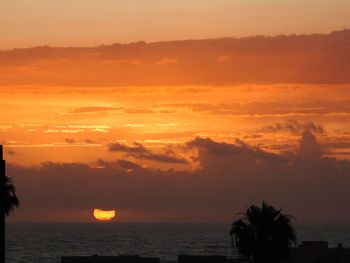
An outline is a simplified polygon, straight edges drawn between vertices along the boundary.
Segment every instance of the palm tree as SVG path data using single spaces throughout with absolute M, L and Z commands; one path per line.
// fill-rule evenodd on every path
M 10 215 L 10 213 L 14 211 L 15 207 L 18 207 L 19 201 L 16 195 L 16 189 L 12 182 L 12 179 L 6 176 L 5 167 L 5 160 L 3 160 L 3 147 L 4 146 L 0 145 L 0 195 L 2 196 L 0 204 L 0 211 L 1 215 L 0 216 L 0 263 L 5 263 L 5 217 Z
M 231 242 L 242 256 L 251 259 L 251 258 L 257 263 L 276 263 L 280 262 L 288 256 L 289 249 L 291 245 L 296 243 L 296 236 L 295 231 L 291 223 L 292 217 L 284 214 L 267 203 L 263 202 L 261 207 L 251 205 L 245 213 L 239 213 L 240 217 L 233 222 L 231 227 L 230 234 L 233 242 Z
M 9 177 L 5 176 L 5 211 L 4 211 L 6 216 L 9 216 L 11 212 L 13 212 L 16 207 L 18 207 L 19 203 L 19 201 L 16 195 L 16 189 L 12 182 L 12 179 Z

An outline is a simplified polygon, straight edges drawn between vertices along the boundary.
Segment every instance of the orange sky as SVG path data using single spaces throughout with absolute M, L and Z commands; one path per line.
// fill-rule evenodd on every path
M 102 1 L 90 0 L 64 0 L 58 1 L 36 0 L 2 0 L 0 12 L 0 30 L 1 34 L 0 49 L 46 45 L 57 46 L 89 46 L 119 42 L 148 41 L 187 39 L 212 38 L 234 36 L 246 36 L 260 34 L 273 35 L 299 33 L 324 33 L 350 27 L 350 3 L 346 0 L 263 0 L 165 0 L 106 0 Z
M 208 137 L 218 141 L 234 142 L 235 138 L 274 152 L 281 145 L 280 151 L 290 150 L 297 142 L 303 130 L 312 123 L 324 143 L 338 142 L 338 146 L 328 147 L 327 152 L 332 155 L 338 152 L 345 153 L 340 157 L 347 158 L 350 151 L 348 144 L 350 140 L 349 128 L 350 109 L 343 106 L 350 98 L 349 85 L 308 85 L 276 84 L 274 85 L 254 85 L 203 87 L 199 86 L 127 87 L 104 88 L 90 87 L 52 87 L 48 88 L 22 87 L 1 88 L 0 104 L 6 114 L 2 116 L 0 130 L 2 140 L 13 154 L 6 155 L 9 161 L 24 164 L 38 164 L 44 161 L 57 161 L 64 162 L 75 161 L 90 162 L 100 159 L 112 160 L 117 157 L 103 150 L 108 143 L 117 142 L 129 145 L 138 142 L 155 149 L 170 144 L 180 144 L 190 140 L 197 136 Z
M 116 210 L 116 222 L 229 222 L 235 214 L 250 204 L 266 200 L 275 205 L 284 207 L 301 222 L 350 222 L 350 210 L 339 211 L 338 207 L 348 207 L 350 178 L 350 30 L 338 30 L 350 26 L 348 1 L 245 1 L 182 0 L 178 1 L 96 1 L 45 1 L 5 0 L 0 11 L 0 49 L 9 49 L 0 51 L 0 141 L 5 147 L 8 175 L 14 178 L 22 205 L 10 220 L 16 222 L 93 222 L 93 209 Z M 153 43 L 110 44 L 109 43 L 137 41 L 167 40 Z M 228 36 L 248 36 L 257 34 L 284 35 L 236 38 Z M 15 47 L 38 46 L 34 48 L 10 49 Z M 175 39 L 194 39 L 189 41 L 169 41 Z M 62 46 L 81 46 L 74 49 Z
M 118 214 L 114 222 L 229 222 L 236 211 L 243 210 L 247 203 L 268 200 L 277 205 L 285 207 L 302 222 L 348 222 L 350 215 L 347 211 L 340 213 L 335 208 L 347 200 L 350 170 L 350 110 L 348 106 L 350 95 L 348 84 L 326 85 L 285 84 L 257 85 L 248 84 L 239 86 L 99 87 L 2 87 L 0 103 L 3 114 L 1 118 L 0 133 L 5 149 L 5 156 L 8 162 L 8 174 L 14 177 L 22 203 L 10 221 L 19 222 L 93 222 L 92 212 L 94 208 L 116 209 Z M 314 135 L 305 134 L 305 130 L 311 131 Z M 331 212 L 324 216 L 324 209 Z

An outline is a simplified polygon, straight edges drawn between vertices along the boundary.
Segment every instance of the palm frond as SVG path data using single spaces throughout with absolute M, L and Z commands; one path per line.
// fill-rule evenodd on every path
M 19 200 L 17 196 L 16 195 L 16 189 L 14 185 L 13 186 L 13 182 L 12 178 L 5 176 L 5 180 L 4 178 L 5 184 L 4 188 L 5 192 L 5 215 L 8 216 L 19 206 Z

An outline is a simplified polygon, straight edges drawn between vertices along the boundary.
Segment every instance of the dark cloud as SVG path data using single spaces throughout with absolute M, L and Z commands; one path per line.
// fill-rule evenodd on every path
M 350 161 L 324 157 L 314 136 L 310 131 L 304 133 L 299 151 L 292 155 L 285 156 L 272 154 L 255 147 L 251 147 L 241 142 L 233 144 L 221 143 L 205 138 L 196 138 L 184 147 L 197 151 L 195 160 L 201 168 L 191 171 L 161 170 L 153 168 L 146 168 L 126 160 L 111 162 L 100 160 L 95 164 L 73 163 L 45 163 L 35 167 L 25 167 L 8 164 L 8 175 L 14 178 L 21 201 L 21 208 L 14 214 L 13 220 L 23 220 L 30 218 L 42 221 L 53 212 L 64 210 L 75 211 L 100 207 L 113 207 L 123 211 L 129 210 L 150 213 L 157 212 L 158 217 L 154 220 L 200 221 L 230 221 L 233 215 L 251 203 L 257 203 L 266 200 L 278 206 L 282 206 L 300 222 L 350 222 L 350 212 L 348 208 L 350 177 Z M 130 147 L 115 144 L 113 149 L 135 155 L 148 153 L 141 144 Z M 40 215 L 36 214 L 38 210 L 43 211 Z M 65 220 L 59 217 L 56 221 Z
M 174 151 L 169 148 L 165 151 L 161 153 L 156 153 L 151 151 L 145 147 L 140 143 L 136 143 L 135 142 L 133 146 L 128 146 L 123 144 L 117 143 L 113 143 L 108 145 L 108 150 L 111 152 L 119 152 L 126 153 L 127 156 L 131 156 L 138 159 L 142 159 L 160 162 L 165 163 L 184 164 L 188 162 L 183 158 L 179 157 L 178 157 Z
M 96 142 L 92 140 L 88 139 L 79 140 L 71 138 L 65 138 L 64 140 L 66 144 L 71 144 L 69 145 L 78 144 L 96 144 Z
M 122 168 L 129 169 L 127 170 L 132 169 L 130 170 L 140 169 L 141 167 L 141 166 L 133 162 L 126 160 L 122 160 L 122 159 L 117 161 L 118 165 Z
M 301 122 L 294 120 L 287 120 L 287 121 L 279 123 L 272 125 L 262 127 L 260 131 L 265 132 L 273 133 L 274 132 L 287 132 L 295 134 L 298 134 L 304 132 L 305 130 L 309 130 L 313 133 L 324 133 L 324 127 L 320 125 L 310 121 L 306 122 Z
M 241 83 L 350 83 L 350 48 L 348 44 L 350 37 L 350 30 L 344 30 L 324 35 L 316 34 L 266 37 L 266 36 L 249 37 L 240 39 L 232 38 L 200 40 L 173 41 L 153 43 L 143 43 L 117 44 L 86 48 L 38 47 L 26 49 L 16 49 L 5 51 L 0 51 L 0 73 L 4 72 L 0 81 L 4 85 L 15 84 L 55 86 L 59 85 L 76 86 L 95 86 L 178 85 L 227 85 Z
M 69 144 L 73 144 L 76 143 L 76 140 L 70 138 L 66 138 L 65 141 L 65 142 Z
M 327 155 L 338 155 L 336 156 L 343 155 L 350 155 L 350 151 L 339 151 L 335 152 L 327 152 Z
M 302 158 L 310 160 L 310 159 L 314 159 L 318 160 L 319 159 L 324 155 L 324 152 L 321 146 L 316 140 L 315 136 L 308 130 L 305 130 L 302 136 L 302 138 L 300 142 L 300 146 L 298 150 L 298 155 Z
M 346 139 L 336 138 L 336 141 L 330 142 L 326 142 L 324 145 L 324 147 L 329 148 L 346 149 L 350 148 L 350 139 Z
M 238 156 L 239 157 L 253 158 L 255 160 L 263 160 L 283 162 L 284 158 L 276 154 L 270 153 L 263 150 L 257 147 L 252 147 L 240 140 L 236 140 L 236 144 L 232 144 L 221 142 L 219 143 L 214 141 L 209 138 L 202 138 L 198 137 L 192 141 L 187 143 L 187 146 L 196 148 L 200 151 L 203 151 L 208 154 L 212 156 L 221 157 L 219 156 L 233 158 Z

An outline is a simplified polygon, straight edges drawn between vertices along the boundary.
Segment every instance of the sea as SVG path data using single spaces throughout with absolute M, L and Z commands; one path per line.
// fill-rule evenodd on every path
M 176 262 L 178 254 L 221 255 L 232 256 L 233 252 L 230 245 L 231 240 L 228 233 L 230 229 L 230 224 L 137 224 L 115 223 L 63 224 L 24 224 L 12 223 L 6 225 L 6 263 L 13 263 L 25 262 L 30 263 L 53 263 L 60 262 L 61 256 L 78 256 L 101 255 L 107 256 L 120 255 L 134 255 L 158 257 L 164 262 Z M 345 247 L 350 247 L 350 224 L 298 224 L 296 227 L 299 244 L 303 241 L 320 240 L 329 242 L 329 246 L 333 247 L 340 243 Z

